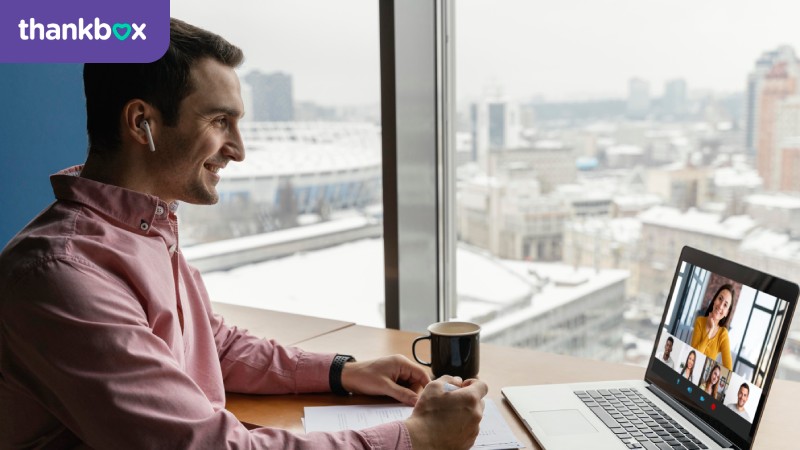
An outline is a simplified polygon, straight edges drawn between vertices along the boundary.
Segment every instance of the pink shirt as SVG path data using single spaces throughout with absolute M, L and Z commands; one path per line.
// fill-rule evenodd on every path
M 172 207 L 155 197 L 78 177 L 80 165 L 50 177 L 57 200 L 20 232 L 0 254 L 0 448 L 37 447 L 70 448 L 80 444 L 93 448 L 136 449 L 373 448 L 378 449 L 411 448 L 408 431 L 400 421 L 357 432 L 297 435 L 278 429 L 247 430 L 225 407 L 225 391 L 264 394 L 328 392 L 328 371 L 334 355 L 309 353 L 249 335 L 246 331 L 230 325 L 213 312 L 199 272 L 187 264 L 178 248 L 177 218 Z

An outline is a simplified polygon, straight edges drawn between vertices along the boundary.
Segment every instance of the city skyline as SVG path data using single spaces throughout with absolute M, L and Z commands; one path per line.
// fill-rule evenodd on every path
M 476 99 L 491 85 L 501 85 L 507 97 L 523 99 L 543 97 L 549 101 L 587 100 L 625 97 L 628 79 L 637 78 L 649 80 L 652 96 L 659 96 L 666 80 L 685 78 L 690 90 L 709 90 L 726 93 L 746 90 L 747 77 L 761 53 L 786 44 L 800 49 L 800 40 L 794 32 L 793 18 L 800 12 L 800 5 L 777 0 L 764 0 L 755 8 L 742 1 L 726 2 L 721 0 L 660 2 L 567 0 L 555 4 L 515 0 L 506 0 L 499 9 L 495 1 L 459 0 L 456 4 L 456 50 L 457 94 L 459 101 Z M 277 2 L 248 0 L 239 3 L 241 14 L 236 14 L 236 20 L 219 20 L 230 15 L 229 7 L 205 0 L 172 0 L 172 15 L 221 34 L 244 49 L 247 57 L 241 72 L 258 69 L 268 72 L 282 71 L 294 75 L 296 100 L 328 105 L 374 104 L 379 101 L 378 3 L 355 0 Z

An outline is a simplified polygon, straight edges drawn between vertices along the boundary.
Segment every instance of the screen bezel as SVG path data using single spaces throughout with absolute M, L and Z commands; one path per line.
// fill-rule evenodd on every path
M 672 299 L 682 262 L 688 263 L 774 296 L 779 299 L 788 302 L 787 311 L 787 319 L 784 323 L 776 342 L 775 357 L 779 361 L 788 334 L 798 297 L 798 286 L 791 282 L 707 253 L 691 247 L 684 246 L 675 270 L 667 299 L 645 376 L 645 381 L 653 384 L 669 394 L 672 398 L 720 433 L 741 449 L 750 449 L 766 404 L 778 364 L 772 364 L 767 373 L 762 390 L 761 400 L 754 415 L 748 438 L 744 438 L 684 395 L 683 390 L 669 380 L 664 379 L 656 373 L 654 368 L 657 361 L 658 344 L 661 340 L 669 309 L 668 305 Z

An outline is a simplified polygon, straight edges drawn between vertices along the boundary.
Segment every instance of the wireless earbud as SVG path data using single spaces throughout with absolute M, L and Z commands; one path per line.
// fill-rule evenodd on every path
M 155 147 L 152 135 L 149 124 L 147 120 L 143 120 L 140 126 L 142 128 L 143 128 L 147 136 L 149 147 L 151 151 L 151 152 L 155 152 Z

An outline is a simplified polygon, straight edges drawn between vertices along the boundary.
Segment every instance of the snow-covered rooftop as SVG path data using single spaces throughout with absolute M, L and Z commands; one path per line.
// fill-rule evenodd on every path
M 384 281 L 383 242 L 379 239 L 364 239 L 310 252 L 299 253 L 289 257 L 243 266 L 227 271 L 205 273 L 203 277 L 211 298 L 215 301 L 289 312 L 309 314 L 373 326 L 384 326 Z M 497 320 L 505 320 L 504 311 L 514 309 L 513 317 L 527 317 L 547 311 L 586 295 L 593 290 L 623 279 L 628 276 L 626 271 L 606 270 L 597 273 L 591 269 L 574 269 L 570 266 L 559 263 L 530 263 L 519 261 L 499 260 L 484 252 L 460 246 L 457 251 L 457 269 L 458 317 L 468 319 L 500 317 L 489 322 L 491 328 Z M 532 302 L 528 299 L 538 290 Z
M 349 172 L 365 168 L 379 168 L 381 164 L 381 135 L 380 127 L 368 124 L 326 123 L 254 123 L 242 124 L 242 133 L 247 156 L 243 162 L 229 164 L 224 171 L 223 179 L 247 178 L 259 176 L 293 175 L 297 174 L 344 171 Z
M 606 155 L 621 155 L 640 156 L 644 154 L 644 151 L 642 147 L 634 145 L 614 145 L 616 146 L 611 146 L 606 149 Z
M 742 215 L 738 216 L 730 216 L 724 219 L 719 214 L 707 213 L 691 209 L 685 212 L 670 207 L 656 206 L 639 214 L 638 218 L 645 224 L 651 224 L 729 239 L 740 240 L 756 227 L 756 223 L 751 217 Z
M 752 188 L 756 188 L 762 185 L 763 181 L 756 170 L 750 168 L 734 167 L 723 167 L 715 170 L 713 175 L 714 185 L 722 187 L 730 187 L 739 186 Z
M 789 261 L 800 261 L 800 240 L 793 239 L 787 234 L 765 229 L 758 229 L 748 235 L 746 239 L 741 243 L 740 248 L 743 251 L 767 255 L 773 258 Z
M 512 314 L 501 316 L 490 322 L 482 325 L 482 333 L 489 336 L 530 319 L 541 314 L 587 296 L 601 289 L 626 280 L 629 276 L 629 271 L 612 269 L 596 271 L 591 268 L 575 268 L 571 265 L 560 263 L 532 263 L 520 261 L 506 261 L 505 263 L 519 274 L 531 278 L 540 282 L 545 281 L 541 290 L 535 294 L 527 308 L 516 311 Z
M 800 197 L 777 194 L 755 194 L 745 197 L 745 202 L 751 204 L 780 209 L 800 209 Z
M 569 223 L 569 227 L 576 231 L 586 234 L 596 234 L 600 237 L 610 239 L 615 242 L 634 243 L 638 241 L 641 231 L 641 223 L 638 219 L 632 218 L 616 218 L 612 219 L 598 218 L 591 218 L 593 219 L 576 220 Z

